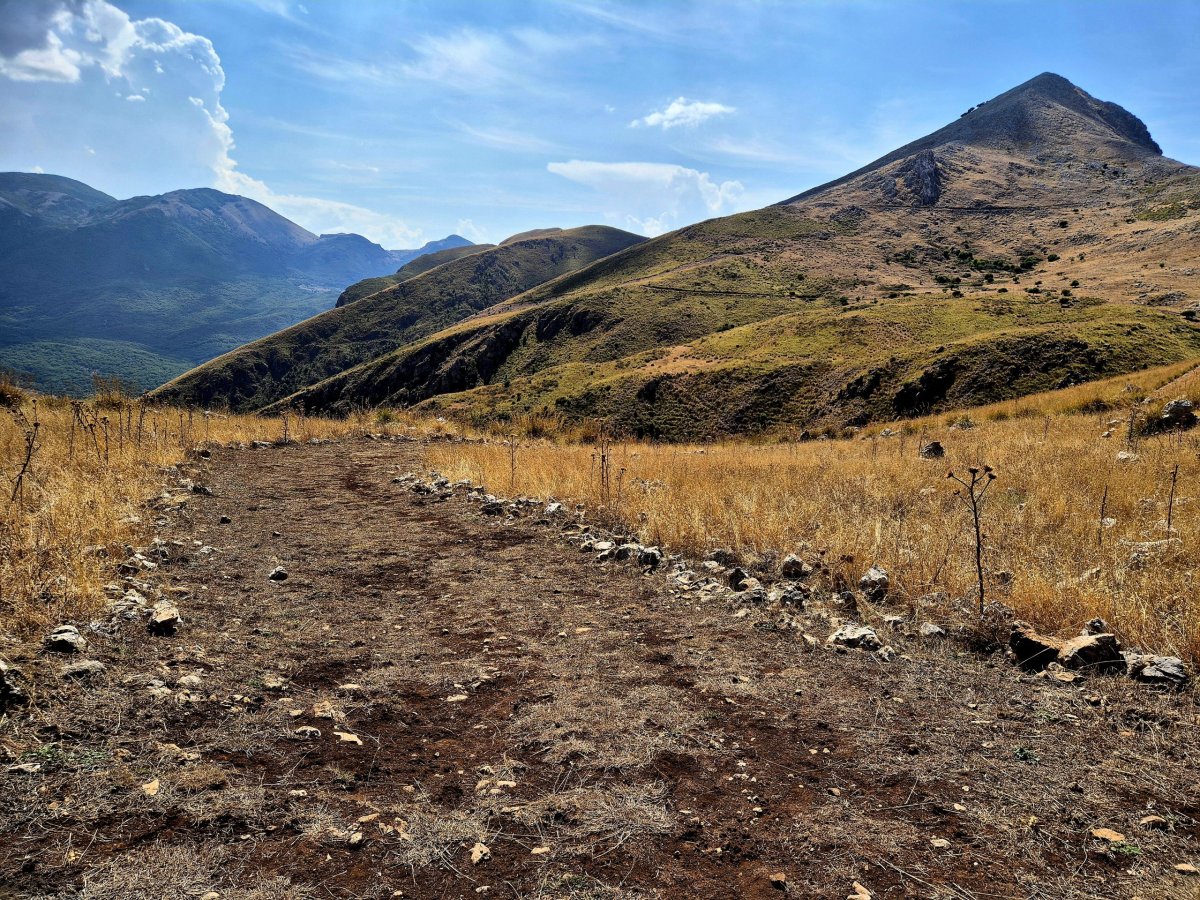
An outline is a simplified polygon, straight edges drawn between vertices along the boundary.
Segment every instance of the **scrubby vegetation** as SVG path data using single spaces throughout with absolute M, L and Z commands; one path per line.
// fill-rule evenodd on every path
M 983 558 L 989 598 L 1001 600 L 1044 629 L 1063 631 L 1100 615 L 1132 642 L 1200 659 L 1200 608 L 1188 575 L 1200 564 L 1200 522 L 1193 508 L 1200 484 L 1196 436 L 1168 431 L 1153 437 L 1139 436 L 1161 403 L 1150 396 L 1185 370 L 1175 366 L 982 408 L 872 429 L 833 440 L 667 445 L 628 441 L 574 443 L 524 439 L 517 449 L 515 491 L 607 508 L 615 519 L 633 524 L 642 540 L 698 557 L 725 546 L 768 569 L 789 552 L 823 560 L 834 583 L 854 584 L 866 565 L 881 563 L 910 600 L 939 592 L 964 600 L 960 613 L 972 608 L 977 593 L 971 522 L 946 478 L 948 469 L 991 466 L 998 478 L 985 500 Z M 431 448 L 431 462 L 451 477 L 467 477 L 505 491 L 510 481 L 510 447 L 500 442 Z M 945 459 L 922 459 L 920 449 L 935 438 L 947 449 Z M 548 432 L 548 423 L 534 417 L 519 424 Z M 602 453 L 609 480 L 600 479 Z
M 382 426 L 369 414 L 340 420 L 316 419 L 292 414 L 272 419 L 181 410 L 127 400 L 113 383 L 89 402 L 28 394 L 9 379 L 1 379 L 0 390 L 0 631 L 32 629 L 65 619 L 89 617 L 104 605 L 104 584 L 111 580 L 114 560 L 122 557 L 126 545 L 146 543 L 155 512 L 144 503 L 161 492 L 166 470 L 203 447 L 234 442 L 325 439 L 387 428 L 405 430 L 418 424 L 408 416 L 394 416 Z M 170 504 L 186 503 L 187 494 L 161 501 Z M 421 426 L 424 431 L 443 427 L 430 419 Z

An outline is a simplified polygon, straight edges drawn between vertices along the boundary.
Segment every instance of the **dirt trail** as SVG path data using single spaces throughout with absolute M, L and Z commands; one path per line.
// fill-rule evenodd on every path
M 857 881 L 876 897 L 1196 897 L 1200 881 L 1173 868 L 1199 862 L 1200 758 L 1195 698 L 1163 698 L 1118 679 L 1092 678 L 1074 686 L 1021 675 L 1002 661 L 898 632 L 886 636 L 902 655 L 894 660 L 811 648 L 762 611 L 739 618 L 723 603 L 704 604 L 626 563 L 599 563 L 559 538 L 556 527 L 486 516 L 466 498 L 434 502 L 391 482 L 396 473 L 424 469 L 419 444 L 360 443 L 215 453 L 200 479 L 214 496 L 195 496 L 161 536 L 183 542 L 187 552 L 153 574 L 178 597 L 185 623 L 173 637 L 153 637 L 135 622 L 88 640 L 109 671 L 90 683 L 61 682 L 55 674 L 62 660 L 32 653 L 16 660 L 39 688 L 34 704 L 0 722 L 0 896 L 67 895 L 85 881 L 91 897 L 665 897 L 847 897 Z M 1102 826 L 1126 836 L 1116 844 L 1090 835 Z M 266 577 L 278 565 L 290 576 L 277 584 Z M 828 625 L 814 620 L 806 629 L 823 639 Z M 1138 825 L 1150 813 L 1166 827 Z

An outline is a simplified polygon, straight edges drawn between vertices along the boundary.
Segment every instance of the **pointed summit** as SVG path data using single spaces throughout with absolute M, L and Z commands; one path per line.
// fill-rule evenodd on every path
M 1052 169 L 1070 168 L 1074 164 L 1106 164 L 1151 163 L 1162 158 L 1162 152 L 1142 121 L 1115 103 L 1100 101 L 1058 74 L 1044 73 L 966 111 L 957 120 L 845 176 L 783 202 L 790 203 L 820 196 L 836 188 L 877 187 L 881 176 L 884 202 L 928 206 L 937 203 L 954 185 L 957 171 L 959 188 L 970 188 L 970 194 L 956 196 L 958 202 L 972 203 L 988 199 L 980 191 L 990 183 L 994 201 L 1030 188 L 1017 182 L 1013 173 L 1027 167 L 1052 167 L 1039 175 L 1040 189 L 1062 177 Z

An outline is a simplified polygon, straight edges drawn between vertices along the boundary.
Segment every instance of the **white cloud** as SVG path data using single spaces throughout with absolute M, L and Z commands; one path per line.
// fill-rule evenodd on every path
M 664 130 L 680 126 L 695 127 L 713 117 L 735 113 L 735 108 L 714 102 L 693 101 L 680 97 L 671 102 L 661 110 L 655 111 L 630 123 L 630 127 L 660 127 Z
M 219 189 L 254 198 L 315 232 L 355 231 L 389 246 L 404 246 L 420 237 L 420 233 L 384 214 L 339 201 L 273 191 L 267 184 L 240 171 L 232 154 L 235 142 L 221 98 L 226 76 L 212 41 L 159 18 L 134 19 L 105 0 L 51 0 L 41 3 L 2 5 L 5 15 L 0 24 L 0 75 L 15 81 L 65 83 L 92 96 L 96 89 L 119 81 L 121 104 L 144 102 L 149 80 L 155 83 L 157 120 L 153 131 L 131 137 L 119 111 L 89 120 L 87 155 L 96 154 L 90 145 L 102 146 L 108 159 L 123 160 L 127 169 L 135 171 L 141 166 L 160 166 L 163 158 L 178 159 L 178 169 L 208 171 L 210 183 Z M 69 116 L 60 118 L 62 129 L 84 127 Z M 267 1 L 262 7 L 286 12 L 286 4 Z M 55 135 L 38 133 L 46 141 Z M 8 17 L 13 8 L 21 14 Z
M 694 221 L 731 211 L 743 193 L 743 185 L 737 181 L 715 182 L 708 173 L 673 164 L 638 162 L 611 163 L 573 160 L 548 164 L 548 171 L 593 189 L 604 198 L 604 215 L 640 229 L 646 234 L 655 235 Z
M 466 238 L 474 243 L 491 243 L 488 235 L 474 223 L 472 219 L 466 218 L 458 220 L 454 233 Z
M 551 153 L 563 149 L 559 145 L 524 132 L 493 128 L 479 128 L 463 123 L 453 123 L 458 131 L 475 143 L 501 150 L 532 153 Z
M 553 90 L 552 81 L 544 76 L 552 61 L 591 41 L 586 37 L 556 35 L 532 28 L 497 31 L 464 28 L 450 33 L 418 35 L 409 41 L 407 58 L 349 58 L 323 53 L 303 44 L 290 44 L 284 50 L 297 67 L 324 80 L 391 87 L 421 81 L 469 94 L 502 94 L 514 91 L 543 94 Z

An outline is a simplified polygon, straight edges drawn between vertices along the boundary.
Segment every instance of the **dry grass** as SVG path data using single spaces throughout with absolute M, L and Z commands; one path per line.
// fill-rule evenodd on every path
M 1143 417 L 1152 406 L 1139 401 L 1185 372 L 1187 366 L 1175 366 L 970 411 L 971 424 L 961 429 L 962 414 L 907 422 L 885 437 L 880 427 L 850 439 L 764 444 L 733 442 L 699 446 L 617 443 L 607 446 L 527 441 L 517 449 L 515 493 L 586 503 L 597 514 L 635 525 L 642 541 L 698 557 L 717 547 L 733 548 L 748 562 L 766 569 L 788 551 L 825 564 L 832 582 L 855 583 L 867 566 L 879 562 L 892 576 L 893 595 L 915 599 L 940 590 L 971 605 L 976 591 L 970 518 L 946 472 L 990 464 L 999 474 L 983 509 L 988 598 L 1001 600 L 1042 628 L 1069 631 L 1100 615 L 1131 644 L 1200 660 L 1200 602 L 1191 586 L 1200 562 L 1200 441 L 1195 432 L 1144 437 L 1125 447 L 1131 408 Z M 506 494 L 512 477 L 510 447 L 500 443 L 446 445 L 430 448 L 431 464 L 452 478 L 468 477 Z M 918 445 L 934 438 L 946 445 L 946 459 L 921 460 Z M 1166 527 L 1173 469 L 1179 465 L 1170 535 Z M 1134 461 L 1117 460 L 1124 448 L 1137 451 Z
M 86 618 L 102 606 L 105 583 L 111 580 L 113 562 L 124 558 L 125 545 L 144 546 L 155 514 L 144 502 L 161 492 L 166 470 L 184 461 L 191 451 L 208 443 L 325 439 L 337 439 L 372 431 L 422 435 L 450 429 L 445 423 L 393 413 L 366 413 L 344 420 L 316 419 L 293 415 L 269 418 L 189 412 L 110 397 L 87 403 L 26 396 L 10 386 L 0 406 L 0 631 L 27 632 L 64 619 Z

